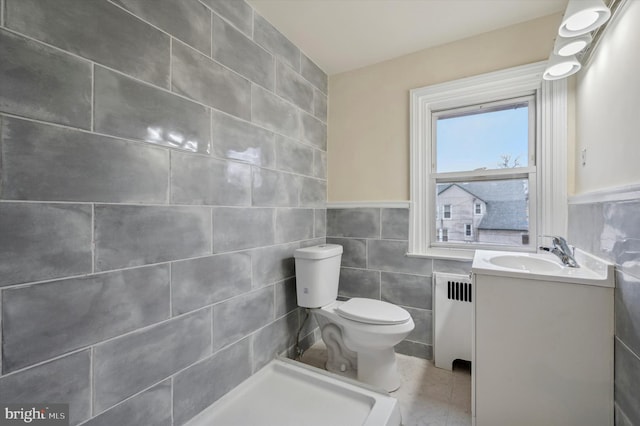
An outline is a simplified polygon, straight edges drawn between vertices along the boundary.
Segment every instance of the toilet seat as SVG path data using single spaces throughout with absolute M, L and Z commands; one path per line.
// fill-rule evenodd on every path
M 340 316 L 346 319 L 363 323 L 375 325 L 391 325 L 402 324 L 406 322 L 411 318 L 409 313 L 405 310 L 393 304 L 378 300 L 362 298 L 353 298 L 336 307 L 335 312 Z

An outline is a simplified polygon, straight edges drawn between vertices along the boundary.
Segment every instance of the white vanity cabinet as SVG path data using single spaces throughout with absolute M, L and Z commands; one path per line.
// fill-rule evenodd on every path
M 514 254 L 516 260 L 505 262 L 504 253 L 477 251 L 473 266 L 473 299 L 474 303 L 473 326 L 472 388 L 473 414 L 476 426 L 549 426 L 556 425 L 605 426 L 613 424 L 613 386 L 614 292 L 613 267 L 605 263 L 600 266 L 582 255 L 584 266 L 579 269 L 563 267 L 557 262 L 558 268 L 539 264 L 538 260 L 555 262 L 554 258 L 543 254 Z M 491 259 L 497 255 L 504 258 L 493 264 Z M 537 260 L 526 260 L 530 256 Z

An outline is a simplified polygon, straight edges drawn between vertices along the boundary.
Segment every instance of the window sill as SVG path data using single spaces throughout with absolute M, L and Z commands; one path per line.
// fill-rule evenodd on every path
M 418 258 L 427 258 L 447 260 L 469 261 L 472 260 L 475 254 L 475 249 L 459 249 L 437 248 L 429 248 L 423 253 L 409 253 L 405 254 L 409 257 Z

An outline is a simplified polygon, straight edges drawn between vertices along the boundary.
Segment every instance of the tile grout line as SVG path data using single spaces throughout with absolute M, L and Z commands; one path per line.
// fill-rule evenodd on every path
M 253 41 L 251 36 L 250 36 L 225 17 L 219 14 L 215 11 L 209 6 L 202 1 L 198 2 L 200 3 L 204 6 L 216 16 L 221 19 L 227 24 L 231 26 L 245 37 Z M 253 8 L 251 8 L 252 10 L 253 12 Z M 231 0 L 234 1 L 236 0 Z
M 255 370 L 255 359 L 254 342 L 255 338 L 253 334 L 252 334 L 249 341 L 249 354 L 251 365 L 251 369 L 252 375 L 255 373 L 254 368 Z
M 317 213 L 317 209 L 313 209 L 313 238 L 318 238 L 317 233 L 317 216 L 316 218 Z
M 272 316 L 272 320 L 275 321 L 277 317 L 277 299 L 276 284 L 273 284 L 272 290 L 273 308 Z
M 209 40 L 210 44 L 210 56 L 213 60 L 214 43 L 213 36 L 214 29 L 214 25 L 213 23 L 214 21 L 213 10 L 209 9 L 210 19 L 210 36 Z M 208 9 L 206 6 L 204 7 Z
M 278 213 L 277 208 L 274 208 L 274 210 L 272 213 L 272 227 L 274 239 L 275 242 L 277 235 L 277 221 Z
M 89 385 L 90 383 L 90 418 L 93 418 L 95 415 L 95 401 L 96 397 L 95 392 L 95 387 L 94 364 L 94 358 L 95 354 L 94 353 L 95 347 L 91 345 L 89 354 L 90 358 Z
M 278 86 L 278 75 L 279 73 L 277 67 L 278 69 L 278 61 L 274 54 L 273 59 L 272 65 L 273 73 L 273 93 L 277 95 L 279 87 Z M 298 105 L 298 108 L 303 109 L 299 107 Z
M 273 171 L 290 174 L 319 181 L 326 182 L 327 178 L 322 178 L 311 175 L 306 175 L 288 170 L 272 167 L 268 167 L 257 164 L 230 158 L 217 156 L 212 153 L 208 154 L 174 148 L 166 145 L 162 145 L 140 139 L 136 139 L 94 131 L 77 127 L 41 120 L 4 112 L 0 112 L 0 117 L 4 116 L 8 118 L 26 121 L 58 128 L 72 130 L 93 135 L 114 139 L 141 147 L 145 147 L 149 149 L 165 150 L 178 153 L 185 155 L 198 156 L 236 163 Z M 225 113 L 225 115 L 244 122 L 257 128 L 269 132 L 274 135 L 282 136 L 291 140 L 307 148 L 325 152 L 315 146 L 309 144 L 272 131 L 268 129 L 230 115 Z M 210 110 L 212 116 L 214 111 L 219 112 L 223 112 L 204 106 Z
M 614 337 L 614 341 L 616 340 L 622 345 L 624 349 L 632 355 L 636 360 L 640 362 L 640 354 L 638 354 L 631 349 L 619 336 L 615 335 Z
M 213 257 L 247 253 L 251 251 L 268 249 L 287 246 L 313 240 L 314 239 L 306 239 L 280 243 L 276 243 L 267 245 L 237 249 L 215 253 L 209 253 L 191 257 L 175 259 L 159 262 L 121 268 L 106 270 L 101 270 L 91 273 L 90 272 L 73 275 L 19 283 L 11 284 L 3 286 L 0 290 L 17 289 L 35 285 L 51 283 L 59 281 L 99 276 L 101 275 L 127 271 L 144 268 L 149 268 L 156 267 L 173 263 L 191 261 Z
M 95 208 L 95 203 L 91 203 L 91 253 L 92 261 L 91 270 L 91 274 L 96 274 L 96 253 L 95 230 L 96 223 Z
M 168 318 L 173 318 L 173 277 L 172 262 L 169 262 L 168 266 L 169 278 L 169 307 Z
M 255 42 L 255 27 L 256 13 L 254 8 L 252 6 L 251 9 L 251 40 Z
M 174 37 L 170 36 L 169 41 L 169 77 L 168 75 L 169 90 L 172 94 L 173 92 L 172 78 L 173 60 L 173 38 Z
M 174 373 L 158 381 L 153 383 L 149 386 L 128 396 L 124 399 L 118 402 L 99 413 L 80 422 L 76 426 L 83 426 L 89 424 L 90 421 L 106 413 L 111 410 L 121 406 L 134 399 L 155 387 L 159 385 L 163 382 L 167 380 L 171 380 L 180 373 L 201 361 L 202 360 L 198 360 L 186 367 L 181 369 Z
M 214 353 L 214 308 L 213 304 L 210 308 L 209 316 L 210 322 L 210 354 L 213 355 Z
M 172 178 L 173 168 L 172 170 L 174 152 L 173 150 L 169 150 L 168 162 L 167 185 L 167 205 L 176 205 L 172 203 L 172 190 L 171 186 L 172 182 Z
M 91 61 L 91 112 L 90 131 L 94 133 L 95 127 L 95 63 Z
M 214 113 L 214 109 L 210 108 L 208 113 L 209 125 L 209 133 L 210 151 L 207 155 L 207 157 L 214 158 L 212 159 L 221 158 L 214 154 L 214 129 L 213 131 L 214 126 L 213 124 L 214 120 L 213 117 Z M 251 163 L 244 163 L 242 164 L 247 164 L 251 165 Z
M 253 107 L 254 105 L 254 87 L 253 83 L 250 83 L 249 94 L 249 123 L 252 123 L 254 119 Z M 275 136 L 273 137 L 274 143 L 274 151 L 275 149 Z M 268 131 L 271 131 L 266 128 L 264 128 Z
M 197 50 L 195 47 L 191 46 L 188 42 L 184 41 L 177 37 L 169 33 L 165 30 L 143 18 L 143 17 L 139 16 L 120 5 L 116 3 L 112 0 L 107 0 L 107 2 L 126 13 L 132 16 L 138 20 L 148 25 L 158 31 L 169 37 L 173 37 L 181 42 L 190 46 Z
M 210 223 L 211 227 L 210 240 L 210 250 L 211 254 L 214 254 L 214 210 L 212 207 L 210 210 Z
M 170 376 L 169 381 L 170 379 L 170 413 L 171 421 L 170 425 L 174 425 L 175 424 L 174 413 L 174 380 L 177 373 L 173 374 L 175 375 Z
M 365 269 L 369 270 L 369 239 L 365 239 Z
M 266 209 L 285 208 L 293 210 L 311 210 L 318 209 L 322 210 L 322 207 L 313 206 L 281 205 L 223 205 L 201 204 L 171 204 L 149 203 L 123 202 L 124 203 L 93 201 L 73 201 L 41 200 L 27 200 L 9 199 L 7 200 L 0 200 L 0 204 L 51 204 L 74 205 L 92 205 L 92 204 L 109 206 L 148 207 L 166 208 L 167 207 L 179 209 L 189 208 L 202 209 L 208 208 L 227 209 Z M 408 240 L 384 240 L 387 241 L 402 241 L 406 242 Z M 356 237 L 338 237 L 341 238 L 358 238 Z
M 45 365 L 54 361 L 60 360 L 85 351 L 91 351 L 98 346 L 132 335 L 136 333 L 146 332 L 155 327 L 163 325 L 175 321 L 179 321 L 189 316 L 195 316 L 203 311 L 208 310 L 213 306 L 211 305 L 208 305 L 180 314 L 174 317 L 170 317 L 138 328 L 127 331 L 119 335 L 111 337 L 89 344 L 80 348 L 70 350 L 61 354 L 56 355 L 41 361 L 35 362 L 26 366 L 22 367 L 4 375 L 3 378 L 7 376 L 17 375 L 28 370 Z M 216 302 L 216 304 L 222 303 L 243 295 L 238 295 L 220 302 Z

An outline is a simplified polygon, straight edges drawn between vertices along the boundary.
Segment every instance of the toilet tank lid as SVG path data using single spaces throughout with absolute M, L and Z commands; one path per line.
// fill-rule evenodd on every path
M 353 298 L 336 308 L 336 312 L 341 316 L 348 319 L 365 323 L 371 324 L 388 325 L 404 323 L 410 319 L 410 315 L 405 309 L 390 303 L 378 300 L 363 298 Z
M 332 257 L 343 254 L 343 248 L 341 245 L 333 244 L 323 244 L 309 247 L 301 248 L 294 251 L 294 257 L 300 259 L 323 259 Z

